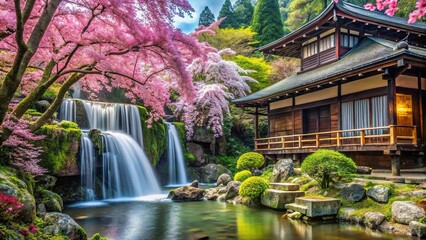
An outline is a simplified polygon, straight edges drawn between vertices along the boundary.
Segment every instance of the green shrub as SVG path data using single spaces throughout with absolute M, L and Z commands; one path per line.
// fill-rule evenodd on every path
M 61 125 L 59 126 L 65 129 L 79 129 L 78 124 L 70 121 L 66 121 L 62 120 L 59 125 Z
M 29 109 L 24 113 L 32 116 L 41 116 L 44 114 L 42 113 L 41 113 L 34 109 Z
M 251 177 L 252 177 L 252 173 L 248 170 L 244 170 L 242 171 L 241 171 L 235 174 L 234 179 L 236 181 L 244 182 L 247 179 Z
M 268 181 L 269 182 L 271 178 L 273 170 L 273 168 L 267 168 L 261 175 L 261 177 Z
M 340 153 L 336 151 L 321 149 L 305 158 L 302 164 L 301 169 L 302 173 L 306 173 L 317 181 L 320 185 L 320 187 L 324 189 L 329 187 L 332 181 L 332 177 L 344 177 L 352 173 L 356 173 L 356 168 L 355 164 L 351 159 Z
M 265 161 L 263 155 L 260 154 L 256 152 L 247 152 L 249 153 L 244 153 L 244 154 L 240 156 L 237 162 L 237 169 L 241 171 L 242 170 L 252 170 L 260 168 L 264 163 Z
M 217 162 L 222 165 L 226 167 L 228 169 L 234 174 L 237 172 L 236 167 L 236 158 L 231 156 L 220 155 L 217 159 Z
M 254 177 L 250 177 L 243 182 L 240 187 L 239 191 L 239 195 L 243 197 L 248 197 L 254 199 L 260 198 L 264 191 L 269 188 L 269 184 L 268 183 L 264 178 L 256 176 L 252 176 Z
M 89 240 L 108 240 L 108 238 L 102 237 L 99 233 L 95 233 L 92 237 L 89 238 Z

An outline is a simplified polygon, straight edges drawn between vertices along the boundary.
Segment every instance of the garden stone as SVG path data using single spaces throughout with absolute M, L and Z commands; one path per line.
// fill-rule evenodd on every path
M 226 198 L 225 194 L 221 194 L 217 199 L 217 201 L 221 202 L 225 202 L 226 201 L 225 196 Z
M 226 187 L 221 186 L 223 187 L 219 188 L 218 194 L 225 194 L 227 190 Z
M 207 189 L 205 194 L 204 197 L 207 200 L 216 200 L 219 196 L 219 192 L 218 194 L 219 188 L 209 188 L 211 189 Z
M 372 168 L 364 166 L 357 166 L 356 172 L 359 174 L 371 174 L 372 170 Z
M 292 159 L 280 159 L 275 165 L 272 173 L 271 182 L 283 182 L 287 180 L 288 178 L 294 174 L 294 164 Z
M 238 194 L 241 183 L 242 182 L 236 181 L 232 181 L 228 183 L 226 187 L 225 199 L 227 200 L 235 198 Z
M 419 221 L 411 221 L 409 224 L 409 226 L 411 230 L 411 235 L 414 236 L 419 236 L 417 237 L 422 238 L 426 237 L 426 224 L 418 222 Z
M 353 222 L 360 223 L 364 220 L 364 216 L 358 216 L 354 214 L 356 210 L 357 209 L 347 207 L 343 207 L 339 209 L 338 217 L 340 220 L 349 221 Z
M 408 225 L 411 221 L 416 221 L 424 216 L 425 214 L 424 210 L 418 206 L 413 202 L 407 201 L 396 201 L 392 203 L 392 206 L 391 210 L 393 219 L 397 222 Z
M 409 193 L 408 192 L 408 196 L 415 197 L 426 197 L 426 190 L 415 190 L 417 191 L 413 191 Z
M 218 164 L 209 164 L 202 168 L 202 175 L 201 182 L 207 183 L 211 183 L 216 182 L 220 175 L 223 175 L 221 174 L 226 173 L 231 176 L 232 172 L 222 165 Z
M 70 216 L 65 214 L 53 212 L 54 213 L 47 213 L 44 218 L 47 225 L 42 231 L 46 234 L 58 235 L 59 234 L 67 236 L 71 239 L 80 240 L 86 240 L 87 238 L 86 233 L 81 226 L 76 223 Z
M 201 145 L 194 143 L 187 143 L 186 146 L 187 146 L 187 150 L 194 155 L 195 159 L 194 166 L 199 167 L 200 167 L 207 163 L 205 158 L 203 149 Z
M 289 218 L 294 219 L 300 219 L 302 217 L 302 213 L 298 212 L 292 212 L 294 213 L 290 213 L 286 216 Z
M 225 173 L 221 175 L 220 175 L 218 179 L 217 178 L 216 186 L 219 186 L 220 184 L 227 185 L 231 180 L 232 182 L 232 178 L 229 174 Z
M 341 197 L 346 200 L 352 203 L 360 201 L 365 198 L 366 194 L 366 192 L 362 185 L 358 184 L 350 184 L 350 185 L 344 188 L 341 193 Z
M 366 212 L 364 216 L 364 224 L 370 228 L 376 229 L 385 219 L 385 215 L 379 212 Z
M 189 186 L 185 186 L 170 191 L 168 198 L 174 201 L 198 201 L 203 199 L 204 195 L 204 190 L 202 189 Z
M 198 188 L 199 187 L 199 183 L 198 180 L 194 180 L 191 184 L 190 186 L 193 187 Z
M 235 197 L 232 202 L 234 204 L 242 204 L 242 197 L 238 195 L 238 196 Z
M 36 176 L 35 179 L 37 183 L 37 187 L 38 186 L 44 189 L 51 190 L 55 186 L 57 179 L 56 177 L 48 175 L 39 175 L 41 176 Z
M 31 223 L 35 220 L 36 214 L 36 203 L 35 199 L 32 194 L 31 194 L 25 189 L 20 189 L 20 191 L 18 195 L 18 201 L 22 203 L 23 205 L 18 215 L 18 218 L 22 221 L 26 223 Z
M 38 204 L 37 207 L 36 212 L 38 216 L 44 216 L 46 213 L 46 208 L 44 204 Z
M 260 170 L 257 169 L 253 171 L 253 176 L 261 176 L 263 172 Z
M 381 185 L 377 185 L 367 190 L 367 196 L 374 200 L 375 201 L 381 203 L 387 203 L 389 198 L 389 188 Z
M 4 193 L 5 195 L 14 196 L 12 197 L 17 197 L 18 193 L 18 191 L 12 187 L 8 185 L 0 183 L 0 194 L 1 192 Z

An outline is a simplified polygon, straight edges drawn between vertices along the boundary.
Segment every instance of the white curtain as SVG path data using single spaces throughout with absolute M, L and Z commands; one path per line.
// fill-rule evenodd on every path
M 341 105 L 341 122 L 342 130 L 345 130 L 354 129 L 354 123 L 353 118 L 354 120 L 354 114 L 353 101 L 348 101 L 350 102 L 343 102 Z M 344 137 L 354 135 L 350 132 L 345 132 L 341 135 Z
M 371 98 L 372 114 L 372 127 L 388 126 L 388 109 L 387 96 L 379 96 L 381 97 L 377 97 Z M 379 129 L 381 130 L 375 130 L 373 134 L 385 134 L 384 129 Z
M 369 99 L 364 99 L 355 101 L 354 100 L 355 119 L 354 128 L 357 129 L 362 128 L 366 128 L 370 127 L 370 114 Z M 358 132 L 357 135 L 359 134 Z

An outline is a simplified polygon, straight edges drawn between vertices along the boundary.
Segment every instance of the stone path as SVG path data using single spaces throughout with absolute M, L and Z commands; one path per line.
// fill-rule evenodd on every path
M 302 191 L 299 191 L 300 186 L 298 184 L 290 183 L 270 183 L 271 189 L 267 189 L 262 196 L 261 200 L 261 204 L 274 209 L 281 210 L 285 209 L 285 205 L 289 203 L 294 203 L 296 198 L 304 196 L 306 194 Z

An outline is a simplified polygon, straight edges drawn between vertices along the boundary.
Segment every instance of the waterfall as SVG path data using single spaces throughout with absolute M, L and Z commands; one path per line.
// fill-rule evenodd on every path
M 74 100 L 70 99 L 64 99 L 61 105 L 59 113 L 59 119 L 69 121 L 76 122 L 76 103 Z
M 185 166 L 183 153 L 182 151 L 182 147 L 179 135 L 175 126 L 171 123 L 166 123 L 167 127 L 168 135 L 168 142 L 167 155 L 169 163 L 169 174 L 168 185 L 180 185 L 188 183 Z
M 95 158 L 94 149 L 92 141 L 89 137 L 87 132 L 83 132 L 83 135 L 81 139 L 80 154 L 81 164 L 80 162 L 81 178 L 81 185 L 86 191 L 86 200 L 90 201 L 95 199 L 94 193 L 96 177 L 96 165 Z
M 157 194 L 161 192 L 160 188 L 152 167 L 143 149 L 143 137 L 139 111 L 136 106 L 127 104 L 103 103 L 93 102 L 81 100 L 65 99 L 62 103 L 59 116 L 61 120 L 76 121 L 76 101 L 82 101 L 88 118 L 90 129 L 97 129 L 101 130 L 102 142 L 102 147 L 99 161 L 96 156 L 93 143 L 86 132 L 83 134 L 80 151 L 81 155 L 81 184 L 87 191 L 88 196 L 96 194 L 96 191 L 102 191 L 96 195 L 102 195 L 104 199 L 112 198 L 141 196 L 151 194 Z M 96 186 L 96 178 L 100 178 L 102 182 L 102 188 Z
M 133 138 L 126 134 L 118 132 L 108 132 L 103 133 L 103 140 L 104 152 L 102 160 L 103 162 L 103 198 L 111 198 L 124 197 L 139 196 L 160 193 L 160 188 L 158 183 L 151 180 L 156 178 L 155 177 L 153 170 L 144 151 Z

